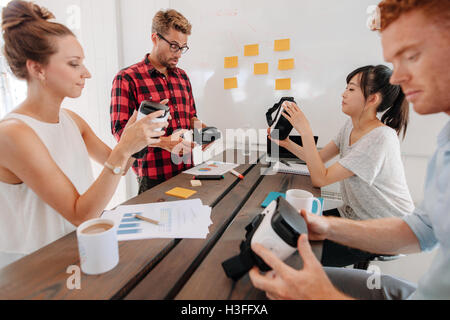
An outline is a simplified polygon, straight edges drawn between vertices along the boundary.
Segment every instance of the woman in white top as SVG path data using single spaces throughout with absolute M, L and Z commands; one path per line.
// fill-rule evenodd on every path
M 312 130 L 304 114 L 296 104 L 289 102 L 284 103 L 285 112 L 283 114 L 302 137 L 303 148 L 288 139 L 281 141 L 273 140 L 306 162 L 314 185 L 319 188 L 336 182 L 340 182 L 344 205 L 340 208 L 324 212 L 324 214 L 358 220 L 373 219 L 394 216 L 401 217 L 412 212 L 414 208 L 405 177 L 398 136 L 401 132 L 405 135 L 409 116 L 409 106 L 400 87 L 389 83 L 392 70 L 382 65 L 360 67 L 348 75 L 346 89 L 342 96 L 342 111 L 350 118 L 342 128 L 336 138 L 319 151 L 316 147 Z M 342 266 L 372 258 L 376 256 L 341 246 L 325 240 L 322 261 L 324 265 Z M 325 163 L 340 154 L 339 161 L 327 168 Z M 381 121 L 376 115 L 382 111 Z M 346 255 L 354 257 L 348 260 Z
M 73 33 L 63 25 L 47 21 L 54 16 L 45 9 L 31 3 L 16 0 L 9 3 L 2 11 L 2 27 L 5 43 L 4 52 L 12 72 L 19 78 L 27 81 L 28 89 L 26 100 L 0 122 L 0 267 L 36 250 L 74 230 L 76 226 L 87 220 L 99 217 L 113 195 L 122 176 L 131 163 L 131 155 L 148 145 L 159 142 L 159 137 L 165 133 L 154 130 L 168 125 L 165 123 L 152 123 L 151 119 L 160 116 L 161 112 L 154 113 L 137 122 L 135 113 L 126 127 L 121 140 L 113 150 L 101 141 L 82 118 L 73 112 L 60 108 L 65 97 L 76 98 L 81 95 L 86 79 L 92 77 L 83 64 L 84 55 L 83 50 Z M 106 166 L 97 179 L 93 178 L 89 157 Z

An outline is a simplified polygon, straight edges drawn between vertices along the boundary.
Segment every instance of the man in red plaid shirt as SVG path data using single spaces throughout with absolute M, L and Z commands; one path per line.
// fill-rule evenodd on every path
M 134 111 L 139 109 L 141 102 L 145 100 L 167 103 L 170 109 L 169 125 L 159 144 L 148 147 L 148 151 L 142 159 L 137 159 L 132 166 L 138 177 L 139 187 L 139 194 L 176 175 L 183 171 L 192 167 L 192 149 L 194 144 L 183 139 L 181 134 L 188 130 L 200 127 L 207 127 L 197 119 L 195 104 L 190 81 L 184 70 L 176 67 L 181 55 L 188 50 L 187 39 L 191 32 L 191 25 L 184 16 L 174 10 L 158 11 L 153 19 L 152 34 L 153 49 L 151 53 L 146 55 L 143 61 L 122 70 L 117 74 L 113 82 L 111 107 L 110 111 L 112 132 L 118 141 L 125 126 Z

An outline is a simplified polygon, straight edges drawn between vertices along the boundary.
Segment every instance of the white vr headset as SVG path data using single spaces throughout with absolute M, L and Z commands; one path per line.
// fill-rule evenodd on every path
M 222 263 L 226 275 L 236 281 L 245 274 L 255 265 L 259 267 L 262 271 L 267 271 L 271 269 L 266 263 L 251 250 L 251 243 L 259 243 L 273 252 L 276 256 L 282 260 L 286 259 L 297 250 L 297 242 L 300 235 L 308 232 L 306 223 L 303 218 L 296 209 L 289 204 L 283 197 L 278 197 L 276 200 L 272 201 L 262 213 L 256 216 L 246 228 L 247 232 L 244 241 L 241 242 L 240 249 L 240 254 L 227 260 Z

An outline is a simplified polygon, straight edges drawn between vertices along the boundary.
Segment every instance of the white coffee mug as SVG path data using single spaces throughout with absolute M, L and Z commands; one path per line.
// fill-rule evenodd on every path
M 291 189 L 286 192 L 286 199 L 294 208 L 300 212 L 303 208 L 304 209 L 309 212 L 312 212 L 313 202 L 317 202 L 317 214 L 321 215 L 321 203 L 319 199 L 314 197 L 313 194 L 307 191 L 299 189 Z
M 117 235 L 117 227 L 112 220 L 99 218 L 83 222 L 77 229 L 77 235 L 79 252 L 80 258 L 81 270 L 86 274 L 92 275 L 104 273 L 114 268 L 119 263 L 119 255 Z

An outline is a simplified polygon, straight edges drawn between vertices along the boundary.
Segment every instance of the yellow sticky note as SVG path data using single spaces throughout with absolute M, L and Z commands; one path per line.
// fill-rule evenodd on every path
M 291 88 L 291 79 L 289 78 L 285 79 L 276 79 L 276 83 L 275 88 L 277 90 L 290 90 Z
M 254 66 L 254 74 L 257 75 L 268 74 L 268 70 L 269 68 L 268 63 L 255 63 Z
M 274 51 L 286 51 L 290 50 L 290 39 L 281 39 L 279 40 L 275 40 L 274 43 Z
M 255 45 L 245 45 L 244 48 L 244 56 L 258 56 L 259 54 L 259 45 L 257 44 L 253 44 Z
M 234 56 L 232 57 L 225 57 L 224 60 L 224 68 L 237 68 L 238 66 L 238 56 Z
M 233 89 L 238 87 L 238 85 L 237 78 L 235 77 L 233 78 L 225 78 L 224 81 L 224 89 Z
M 281 70 L 287 70 L 294 69 L 294 64 L 295 66 L 294 59 L 280 59 L 278 63 L 278 69 Z
M 193 190 L 177 187 L 166 192 L 167 195 L 181 198 L 186 199 L 188 198 L 197 192 Z

